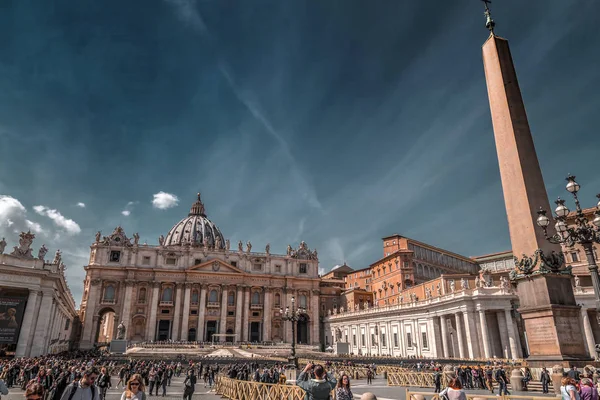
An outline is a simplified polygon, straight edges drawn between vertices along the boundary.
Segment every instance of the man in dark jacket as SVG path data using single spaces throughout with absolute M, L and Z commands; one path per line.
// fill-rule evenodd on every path
M 549 383 L 551 382 L 551 378 L 549 373 L 546 368 L 547 367 L 543 367 L 543 368 L 540 375 L 540 381 L 542 385 L 542 389 L 544 394 L 546 394 L 549 392 L 548 389 Z
M 308 400 L 326 400 L 330 398 L 331 391 L 335 388 L 337 381 L 333 375 L 327 373 L 322 365 L 313 366 L 313 364 L 308 363 L 302 372 L 298 375 L 296 383 L 299 386 L 306 392 Z M 310 370 L 313 370 L 315 378 L 313 379 L 306 380 L 307 375 Z

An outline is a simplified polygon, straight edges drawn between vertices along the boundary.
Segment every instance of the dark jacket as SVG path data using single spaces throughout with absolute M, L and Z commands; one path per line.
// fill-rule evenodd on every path
M 330 393 L 335 387 L 337 383 L 337 379 L 330 374 L 326 374 L 325 379 L 310 379 L 306 380 L 306 372 L 303 371 L 298 375 L 296 383 L 298 386 L 305 390 L 308 400 L 326 400 L 330 398 Z

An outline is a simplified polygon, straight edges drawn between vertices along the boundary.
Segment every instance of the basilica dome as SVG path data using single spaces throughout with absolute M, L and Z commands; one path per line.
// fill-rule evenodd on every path
M 225 241 L 223 235 L 215 224 L 206 217 L 204 206 L 198 192 L 197 199 L 192 206 L 189 215 L 180 221 L 171 228 L 164 241 L 164 246 L 182 246 L 186 245 L 195 246 L 201 246 L 210 248 L 225 249 Z

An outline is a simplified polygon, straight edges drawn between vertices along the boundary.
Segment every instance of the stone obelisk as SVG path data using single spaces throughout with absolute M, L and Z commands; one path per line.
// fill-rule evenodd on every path
M 551 209 L 544 183 L 507 39 L 499 38 L 494 32 L 495 25 L 486 2 L 487 27 L 491 34 L 483 46 L 483 59 L 491 113 L 511 242 L 515 261 L 519 267 L 511 276 L 516 284 L 520 303 L 519 311 L 524 321 L 530 356 L 529 361 L 553 361 L 565 363 L 569 361 L 590 359 L 581 329 L 580 308 L 575 301 L 570 274 L 562 266 L 563 260 L 556 256 L 561 253 L 561 247 L 548 242 L 536 224 L 536 211 L 540 206 L 547 210 Z

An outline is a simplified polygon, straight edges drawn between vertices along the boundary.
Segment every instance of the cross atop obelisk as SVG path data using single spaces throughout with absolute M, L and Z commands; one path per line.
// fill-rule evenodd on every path
M 493 32 L 495 25 L 495 23 L 491 16 L 491 11 L 489 7 L 489 4 L 491 4 L 491 0 L 480 0 L 484 2 L 485 6 L 485 10 L 484 14 L 486 17 L 486 27 L 491 33 L 491 34 L 495 33 Z

